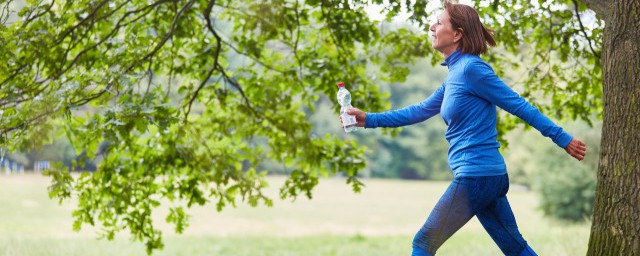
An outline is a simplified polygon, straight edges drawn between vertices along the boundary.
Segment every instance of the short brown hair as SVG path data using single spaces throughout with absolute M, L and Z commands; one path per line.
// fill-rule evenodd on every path
M 478 14 L 474 8 L 466 5 L 453 3 L 448 0 L 444 0 L 444 7 L 449 15 L 452 26 L 454 30 L 461 29 L 463 36 L 460 45 L 460 50 L 464 53 L 479 55 L 487 52 L 487 45 L 492 46 L 496 46 L 495 40 L 493 37 L 494 31 L 489 29 L 482 24 Z

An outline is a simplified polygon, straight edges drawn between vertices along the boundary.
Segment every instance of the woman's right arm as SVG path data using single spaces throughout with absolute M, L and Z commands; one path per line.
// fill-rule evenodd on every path
M 443 84 L 429 97 L 420 103 L 405 107 L 405 108 L 378 113 L 366 113 L 364 125 L 365 128 L 388 127 L 397 127 L 409 125 L 424 121 L 440 112 L 440 109 L 444 95 L 445 88 Z

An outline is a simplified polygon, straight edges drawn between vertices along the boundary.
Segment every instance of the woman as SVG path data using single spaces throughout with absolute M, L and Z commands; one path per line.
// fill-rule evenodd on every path
M 475 215 L 505 255 L 536 255 L 519 233 L 514 216 L 506 197 L 509 185 L 506 167 L 499 150 L 500 145 L 497 141 L 496 118 L 496 106 L 497 106 L 522 119 L 546 136 L 576 159 L 582 160 L 586 153 L 586 147 L 584 143 L 565 132 L 501 81 L 488 64 L 478 56 L 487 52 L 487 45 L 496 46 L 491 31 L 482 24 L 476 11 L 471 7 L 445 1 L 445 10 L 430 28 L 433 37 L 432 46 L 444 55 L 449 74 L 445 82 L 427 99 L 417 104 L 400 109 L 381 113 L 366 113 L 357 109 L 352 109 L 347 112 L 357 117 L 358 125 L 368 128 L 405 126 L 420 122 L 440 113 L 448 127 L 445 136 L 450 144 L 448 159 L 450 167 L 454 174 L 454 180 L 434 208 L 423 226 L 417 233 L 413 241 L 413 256 L 434 255 L 439 247 L 452 235 Z

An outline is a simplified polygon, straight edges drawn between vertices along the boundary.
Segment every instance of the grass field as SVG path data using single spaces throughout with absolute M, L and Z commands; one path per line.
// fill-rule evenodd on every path
M 366 255 L 409 255 L 412 237 L 424 221 L 431 208 L 444 191 L 448 183 L 419 181 L 365 180 L 366 187 L 361 194 L 355 194 L 344 184 L 344 180 L 330 178 L 322 180 L 312 201 L 301 197 L 296 202 L 275 200 L 275 206 L 270 208 L 263 206 L 252 208 L 244 205 L 218 213 L 213 206 L 190 209 L 191 219 L 189 227 L 183 235 L 175 235 L 169 226 L 163 226 L 164 232 L 165 249 L 153 255 L 227 255 L 231 256 L 288 255 L 320 256 L 329 255 L 351 256 Z M 85 227 L 79 232 L 72 232 L 72 219 L 70 214 L 74 206 L 68 202 L 60 205 L 48 198 L 46 190 L 49 182 L 48 178 L 29 174 L 17 176 L 0 176 L 0 255 L 145 255 L 143 244 L 132 242 L 122 233 L 115 241 L 97 240 L 96 228 Z M 541 255 L 585 255 L 589 232 L 589 224 L 568 224 L 546 219 L 536 207 L 537 200 L 534 193 L 513 188 L 508 195 L 522 233 L 532 247 Z M 474 218 L 440 248 L 438 255 L 501 255 L 500 251 L 475 218 Z M 277 185 L 284 180 L 279 177 L 270 178 L 272 186 L 268 191 L 273 198 L 277 199 Z M 164 219 L 164 210 L 160 209 L 158 220 Z

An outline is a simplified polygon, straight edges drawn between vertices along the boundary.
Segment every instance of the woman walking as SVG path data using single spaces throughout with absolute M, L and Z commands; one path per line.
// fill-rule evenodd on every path
M 482 24 L 476 11 L 472 7 L 445 1 L 444 10 L 430 29 L 433 38 L 432 46 L 444 55 L 445 61 L 441 64 L 448 67 L 449 73 L 444 83 L 424 101 L 401 109 L 378 113 L 367 113 L 353 108 L 347 112 L 357 117 L 358 125 L 368 128 L 405 126 L 424 121 L 439 113 L 448 126 L 445 136 L 450 145 L 448 156 L 449 165 L 454 175 L 454 179 L 414 238 L 412 256 L 434 255 L 441 245 L 475 215 L 505 255 L 537 255 L 526 242 L 518 230 L 515 219 L 506 196 L 509 186 L 509 181 L 504 160 L 498 149 L 496 106 L 520 118 L 539 131 L 577 160 L 582 160 L 587 152 L 585 144 L 564 131 L 502 82 L 489 65 L 478 56 L 487 52 L 488 46 L 496 46 L 491 31 Z

